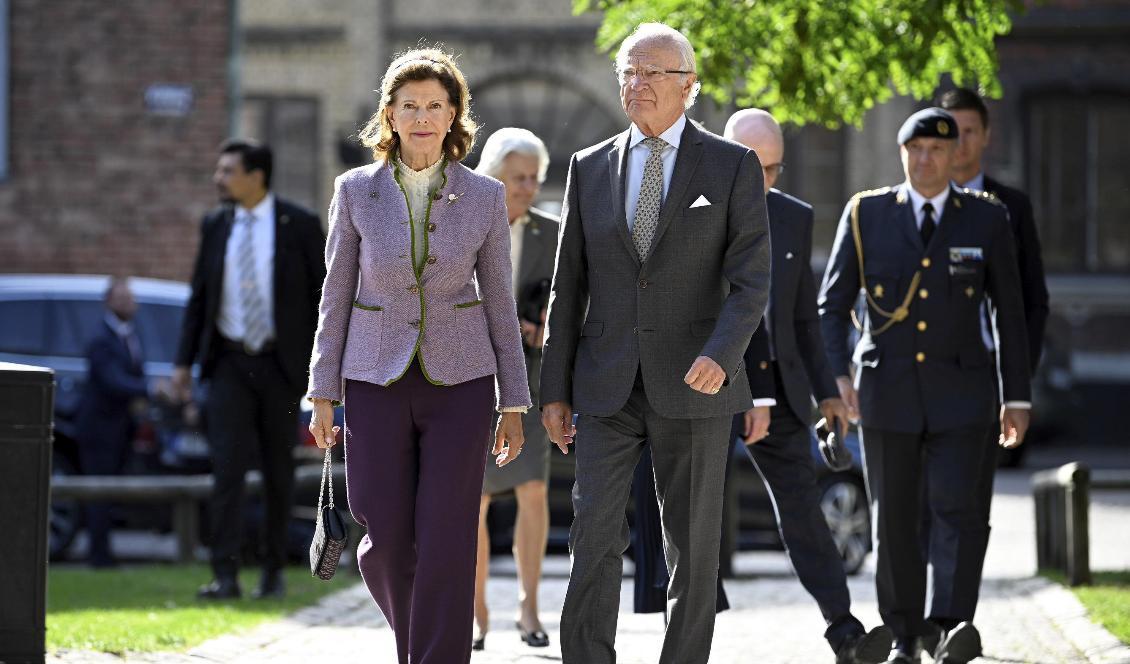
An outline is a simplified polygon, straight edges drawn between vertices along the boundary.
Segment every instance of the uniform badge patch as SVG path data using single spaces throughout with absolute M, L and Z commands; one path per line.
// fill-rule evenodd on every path
M 974 261 L 983 261 L 983 249 L 980 247 L 949 247 L 949 257 L 951 263 L 958 263 Z

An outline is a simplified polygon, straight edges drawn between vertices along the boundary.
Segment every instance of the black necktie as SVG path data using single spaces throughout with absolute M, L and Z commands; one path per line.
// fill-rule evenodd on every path
M 920 229 L 920 233 L 924 247 L 928 247 L 931 238 L 936 228 L 936 224 L 934 218 L 934 210 L 933 206 L 930 202 L 926 202 L 922 207 L 923 217 Z

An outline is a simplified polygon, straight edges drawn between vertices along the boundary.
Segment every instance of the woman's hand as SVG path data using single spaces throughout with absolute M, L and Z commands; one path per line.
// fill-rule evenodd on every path
M 337 443 L 337 434 L 340 430 L 339 426 L 334 426 L 334 410 L 331 400 L 322 398 L 313 399 L 314 406 L 309 426 L 308 428 L 319 448 L 328 449 Z
M 491 453 L 496 455 L 496 466 L 502 467 L 515 460 L 521 452 L 525 442 L 522 424 L 522 412 L 505 412 L 501 414 L 496 430 L 494 446 Z

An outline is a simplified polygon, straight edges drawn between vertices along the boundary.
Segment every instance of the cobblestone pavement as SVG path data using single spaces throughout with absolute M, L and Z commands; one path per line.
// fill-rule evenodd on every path
M 1087 619 L 1082 606 L 1068 590 L 1033 576 L 1035 563 L 1031 500 L 1027 487 L 1027 471 L 1002 472 L 994 505 L 994 527 L 977 623 L 983 634 L 985 657 L 978 661 L 989 664 L 1130 663 L 1130 649 Z M 395 662 L 393 637 L 362 584 L 343 584 L 344 589 L 313 606 L 249 632 L 218 638 L 183 654 L 113 656 L 84 652 L 57 652 L 47 658 L 53 664 L 81 664 L 124 661 L 168 663 L 233 662 L 253 664 L 320 661 Z M 824 626 L 816 606 L 793 577 L 783 555 L 775 553 L 741 553 L 735 561 L 736 578 L 725 583 L 733 609 L 718 616 L 711 664 L 832 662 L 831 653 L 821 636 Z M 512 623 L 516 602 L 513 562 L 506 557 L 494 558 L 489 590 L 492 618 L 485 651 L 473 655 L 472 664 L 541 664 L 560 660 L 557 634 L 559 614 L 567 581 L 568 558 L 555 556 L 548 559 L 540 596 L 541 616 L 552 643 L 548 649 L 530 649 L 520 642 Z M 617 642 L 620 664 L 652 664 L 657 661 L 663 633 L 662 616 L 631 614 L 631 579 L 624 579 Z M 1130 513 L 1126 500 L 1106 500 L 1092 508 L 1091 525 L 1101 546 L 1091 539 L 1095 568 L 1130 569 L 1130 554 L 1123 545 L 1112 551 L 1105 539 Z M 849 581 L 857 615 L 868 627 L 878 623 L 873 576 L 868 570 Z

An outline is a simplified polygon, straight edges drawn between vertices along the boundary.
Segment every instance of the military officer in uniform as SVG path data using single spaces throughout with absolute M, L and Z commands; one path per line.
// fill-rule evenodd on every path
M 973 488 L 981 475 L 987 432 L 999 415 L 1002 446 L 1019 446 L 1027 429 L 1030 401 L 1027 342 L 1013 237 L 1006 208 L 989 194 L 953 187 L 949 180 L 959 132 L 954 118 L 942 109 L 930 108 L 911 115 L 897 135 L 906 180 L 900 185 L 855 195 L 843 213 L 820 294 L 819 309 L 828 358 L 842 395 L 860 414 L 868 488 L 872 502 L 877 542 L 876 582 L 880 614 L 896 636 L 890 662 L 917 662 L 924 636 L 939 634 L 934 657 L 949 664 L 966 662 L 981 654 L 980 637 L 973 624 L 989 527 Z M 995 366 L 981 338 L 980 311 L 984 297 L 991 303 L 1000 340 Z M 862 334 L 852 356 L 847 345 L 854 304 L 863 290 L 867 305 L 861 321 L 855 320 Z M 922 500 L 931 512 L 930 540 L 924 552 L 918 540 Z M 925 617 L 927 563 L 935 568 L 930 618 Z M 1002 407 L 997 415 L 993 374 L 999 369 Z M 850 364 L 857 368 L 852 382 Z

